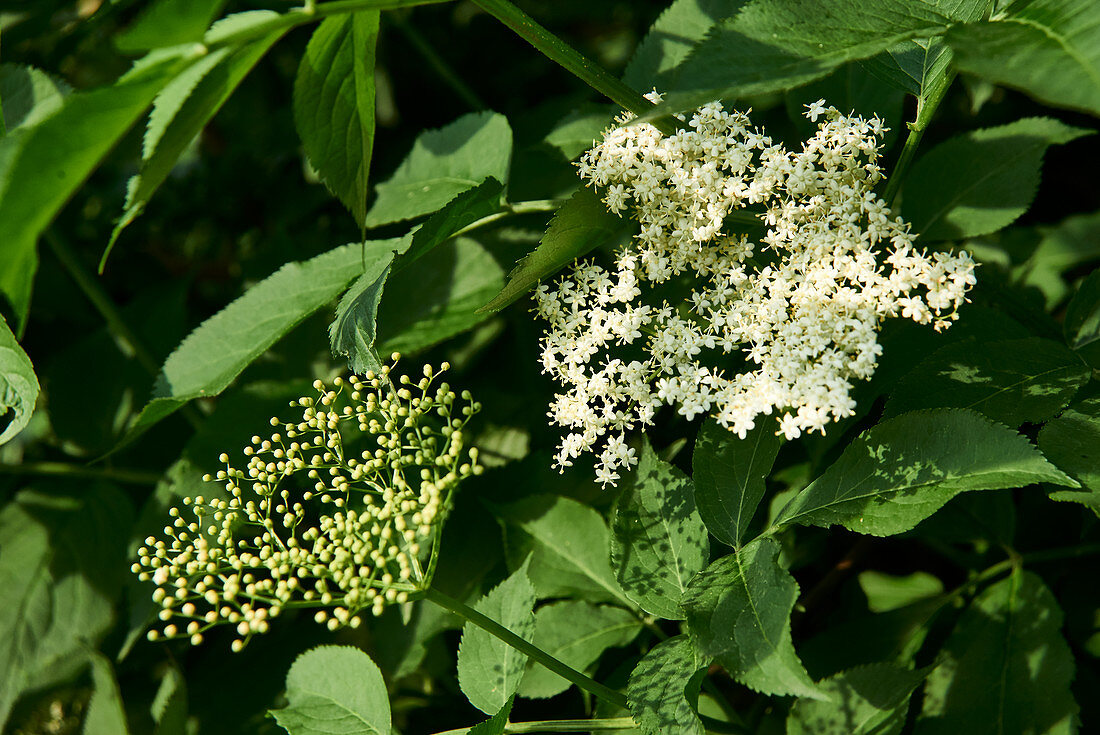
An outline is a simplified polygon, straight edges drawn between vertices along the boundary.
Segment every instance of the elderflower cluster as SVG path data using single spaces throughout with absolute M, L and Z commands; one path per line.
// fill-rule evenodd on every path
M 779 433 L 791 439 L 853 414 L 852 381 L 871 377 L 881 350 L 876 334 L 883 319 L 898 316 L 942 329 L 950 324 L 976 278 L 970 254 L 927 253 L 914 245 L 915 235 L 873 190 L 884 177 L 878 162 L 882 120 L 842 114 L 822 101 L 809 105 L 805 115 L 819 127 L 798 152 L 788 150 L 751 125 L 748 115 L 711 103 L 697 109 L 686 128 L 668 136 L 650 124 L 623 125 L 633 117 L 626 113 L 579 162 L 579 176 L 602 191 L 609 211 L 632 210 L 641 230 L 619 253 L 613 270 L 583 262 L 553 287 L 541 284 L 535 295 L 537 312 L 550 323 L 541 344 L 543 369 L 565 387 L 550 406 L 551 421 L 567 430 L 555 460 L 560 470 L 587 451 L 597 454 L 597 481 L 611 486 L 636 460 L 623 432 L 651 424 L 657 408 L 672 404 L 689 420 L 704 412 L 743 438 L 761 416 L 777 413 Z M 755 221 L 765 229 L 758 241 L 725 231 L 728 220 Z
M 172 523 L 164 528 L 164 540 L 148 536 L 131 570 L 157 586 L 153 594 L 163 626 L 148 633 L 149 639 L 188 637 L 196 646 L 211 627 L 225 623 L 237 628 L 232 650 L 239 652 L 254 634 L 266 632 L 270 620 L 289 608 L 315 608 L 315 620 L 331 629 L 360 625 L 363 612 L 379 615 L 387 604 L 404 602 L 430 581 L 433 550 L 457 483 L 480 470 L 476 447 L 464 452 L 463 428 L 480 407 L 464 390 L 462 408 L 447 383 L 436 383 L 440 373 L 426 365 L 418 382 L 403 375 L 395 386 L 387 365 L 379 373 L 334 380 L 331 388 L 320 381 L 313 383 L 318 394 L 290 402 L 302 412 L 299 419 L 285 423 L 274 417 L 269 423 L 278 430 L 265 439 L 255 435 L 243 452 L 248 459 L 244 470 L 233 468 L 224 452 L 219 459 L 227 468 L 203 479 L 223 487 L 225 493 L 184 499 L 185 510 L 171 508 Z

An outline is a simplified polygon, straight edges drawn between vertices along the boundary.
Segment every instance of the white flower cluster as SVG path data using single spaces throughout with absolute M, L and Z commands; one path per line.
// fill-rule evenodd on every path
M 271 426 L 282 429 L 263 439 L 256 435 L 243 453 L 249 458 L 246 470 L 233 469 L 226 454 L 219 456 L 228 468 L 204 479 L 224 486 L 224 497 L 184 499 L 195 519 L 188 522 L 179 508 L 171 508 L 172 524 L 164 528 L 165 540 L 148 537 L 132 569 L 142 581 L 153 581 L 163 629 L 149 631 L 148 639 L 187 637 L 197 646 L 207 630 L 218 624 L 234 625 L 238 635 L 231 647 L 238 652 L 254 634 L 266 632 L 270 620 L 289 608 L 316 608 L 315 620 L 332 628 L 360 625 L 362 612 L 380 613 L 388 603 L 403 602 L 430 582 L 434 547 L 455 486 L 466 476 L 480 473 L 476 447 L 463 452 L 465 423 L 481 408 L 463 391 L 464 407 L 457 411 L 456 395 L 446 383 L 435 384 L 439 374 L 427 365 L 419 382 L 403 376 L 395 387 L 387 365 L 377 374 L 335 380 L 331 389 L 317 380 L 318 395 L 290 402 L 302 410 L 300 421 L 285 423 L 272 417 Z
M 884 176 L 878 162 L 882 120 L 843 115 L 820 101 L 808 106 L 807 117 L 819 125 L 816 134 L 794 153 L 751 126 L 748 116 L 711 102 L 696 111 L 685 130 L 666 136 L 649 123 L 613 127 L 579 162 L 580 177 L 603 190 L 609 211 L 633 210 L 641 231 L 618 255 L 614 271 L 583 262 L 553 287 L 541 285 L 536 292 L 537 311 L 550 323 L 542 343 L 542 367 L 566 388 L 551 405 L 551 420 L 567 430 L 555 462 L 561 470 L 585 452 L 598 453 L 597 481 L 612 485 L 636 460 L 624 441 L 625 430 L 651 424 L 657 407 L 674 404 L 688 420 L 706 412 L 743 438 L 762 414 L 778 413 L 780 433 L 790 439 L 852 414 L 851 381 L 870 378 L 881 350 L 876 333 L 884 318 L 898 316 L 941 329 L 949 325 L 976 279 L 970 254 L 927 253 L 914 246 L 915 235 L 873 191 Z M 723 231 L 728 218 L 753 212 L 766 229 L 759 242 Z

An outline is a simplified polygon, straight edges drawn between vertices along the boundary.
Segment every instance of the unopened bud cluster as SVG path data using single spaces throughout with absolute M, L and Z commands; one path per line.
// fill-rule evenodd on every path
M 561 469 L 586 452 L 598 453 L 597 480 L 612 485 L 637 460 L 623 438 L 625 430 L 651 424 L 657 408 L 673 404 L 688 420 L 706 412 L 742 438 L 762 414 L 778 413 L 778 432 L 791 439 L 853 414 L 852 381 L 871 377 L 881 351 L 876 335 L 883 319 L 898 316 L 941 329 L 951 324 L 974 282 L 974 263 L 967 253 L 927 253 L 915 246 L 916 235 L 873 191 L 884 176 L 878 162 L 882 120 L 843 114 L 821 101 L 809 106 L 806 115 L 819 129 L 798 151 L 790 151 L 751 125 L 748 115 L 711 103 L 697 110 L 684 129 L 667 136 L 649 123 L 615 126 L 579 162 L 580 177 L 602 190 L 610 212 L 633 211 L 641 232 L 618 255 L 614 271 L 583 262 L 553 287 L 542 284 L 536 292 L 537 312 L 550 323 L 542 344 L 542 365 L 565 389 L 550 406 L 551 421 L 567 430 L 555 463 Z M 725 231 L 728 216 L 751 206 L 765 228 L 758 242 Z
M 291 402 L 301 417 L 288 423 L 272 417 L 273 434 L 252 437 L 244 469 L 234 469 L 225 453 L 218 458 L 227 468 L 202 478 L 219 486 L 212 497 L 185 498 L 184 509 L 172 508 L 163 539 L 147 538 L 132 569 L 141 580 L 157 584 L 153 594 L 163 626 L 148 633 L 149 640 L 184 637 L 199 645 L 205 632 L 219 623 L 234 626 L 238 635 L 231 647 L 239 651 L 253 635 L 267 631 L 270 620 L 289 608 L 315 608 L 315 620 L 331 628 L 360 625 L 364 613 L 380 614 L 387 604 L 403 602 L 430 582 L 430 558 L 455 487 L 464 477 L 481 472 L 476 447 L 464 452 L 464 426 L 481 407 L 464 391 L 460 400 L 446 382 L 438 382 L 440 373 L 426 365 L 418 381 L 402 375 L 395 385 L 389 365 L 375 373 L 313 384 L 318 393 Z

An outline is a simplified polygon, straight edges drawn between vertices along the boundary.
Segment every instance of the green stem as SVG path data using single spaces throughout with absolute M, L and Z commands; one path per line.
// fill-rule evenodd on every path
M 404 18 L 394 14 L 389 21 L 398 29 L 435 72 L 467 106 L 476 111 L 487 109 L 486 105 L 478 96 L 437 52 L 433 46 L 425 40 L 421 33 Z
M 428 600 L 474 624 L 580 688 L 609 703 L 624 709 L 628 709 L 628 702 L 624 695 L 594 680 L 557 659 L 482 613 L 447 595 L 434 588 L 430 587 L 425 590 L 424 597 Z
M 898 160 L 883 192 L 883 198 L 887 205 L 892 205 L 903 182 L 925 132 L 936 110 L 945 96 L 953 81 L 956 74 L 952 71 L 941 85 L 936 86 L 933 94 L 926 99 L 918 99 L 918 108 L 915 121 L 908 124 L 909 132 Z
M 550 59 L 623 108 L 641 116 L 653 110 L 653 104 L 637 91 L 578 52 L 539 24 L 532 18 L 508 0 L 473 0 L 475 4 L 498 19 Z M 656 126 L 667 133 L 672 131 L 655 122 Z
M 479 219 L 456 232 L 452 237 L 458 236 L 500 220 L 509 216 L 533 213 L 551 212 L 557 210 L 565 200 L 549 199 L 547 200 L 534 200 L 507 204 L 499 211 Z
M 124 483 L 154 485 L 160 480 L 160 475 L 155 473 L 136 470 L 105 468 L 93 468 L 58 462 L 38 462 L 15 465 L 0 464 L 0 474 L 21 475 L 62 476 L 74 478 L 105 479 Z

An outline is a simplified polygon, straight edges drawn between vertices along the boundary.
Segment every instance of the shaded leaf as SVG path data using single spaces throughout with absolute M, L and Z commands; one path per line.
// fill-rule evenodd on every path
M 1009 4 L 1006 11 L 985 22 L 954 26 L 947 32 L 946 39 L 954 50 L 956 67 L 998 84 L 1019 89 L 1047 104 L 1081 110 L 1100 116 L 1100 6 L 1092 0 L 1031 0 Z
M 970 733 L 976 735 L 999 733 L 1076 733 L 1075 715 L 1078 709 L 1069 688 L 1074 674 L 1073 656 L 1061 634 L 1062 614 L 1055 599 L 1037 575 L 1017 569 L 1011 576 L 986 588 L 962 615 L 944 647 L 941 661 L 926 683 L 923 711 L 915 729 L 919 735 Z
M 627 697 L 631 715 L 646 735 L 663 735 L 673 732 L 684 735 L 704 735 L 704 728 L 691 703 L 698 698 L 699 676 L 707 662 L 696 650 L 688 636 L 680 635 L 658 643 L 644 656 L 631 673 L 627 690 Z
M 398 268 L 403 269 L 453 236 L 463 228 L 482 218 L 498 212 L 503 189 L 503 185 L 493 177 L 489 177 L 479 185 L 458 195 L 430 217 L 414 233 L 411 247 L 398 262 Z
M 1039 227 L 1032 237 L 1038 236 L 1039 240 L 1027 260 L 1015 268 L 1012 273 L 1026 286 L 1034 286 L 1042 291 L 1048 307 L 1053 309 L 1068 293 L 1066 273 L 1081 265 L 1100 258 L 1100 211 L 1088 214 L 1076 215 L 1067 218 L 1053 227 Z
M 1038 436 L 1039 447 L 1051 462 L 1081 483 L 1081 490 L 1059 490 L 1051 493 L 1050 497 L 1055 500 L 1081 503 L 1100 516 L 1100 398 L 1094 397 L 1075 404 L 1043 427 Z
M 584 671 L 597 661 L 606 649 L 625 645 L 636 637 L 643 625 L 634 614 L 621 608 L 569 600 L 541 606 L 535 613 L 535 632 L 532 642 L 538 647 L 578 671 Z M 517 693 L 526 698 L 549 698 L 566 691 L 571 685 L 568 681 L 535 662 L 528 660 L 527 669 Z
M 701 518 L 712 535 L 730 546 L 739 547 L 746 531 L 765 492 L 765 480 L 771 470 L 782 441 L 776 434 L 771 421 L 762 419 L 741 439 L 711 419 L 707 419 L 700 428 L 692 459 L 693 478 L 695 485 L 695 497 Z
M 1037 192 L 1043 155 L 1048 147 L 1067 143 L 1092 132 L 1082 128 L 1071 127 L 1051 118 L 1025 118 L 1006 125 L 969 132 L 937 145 L 919 159 L 908 176 L 901 211 L 903 216 L 924 239 L 934 240 L 955 239 L 991 233 L 1012 223 L 1028 209 Z
M 884 421 L 863 433 L 847 447 L 839 459 L 781 510 L 773 528 L 795 524 L 825 526 L 839 524 L 855 532 L 879 536 L 893 535 L 910 529 L 960 492 L 1017 487 L 1039 482 L 1076 486 L 1074 481 L 1048 462 L 1025 437 L 968 409 L 937 409 L 911 413 Z
M 61 108 L 64 98 L 71 90 L 68 84 L 35 67 L 6 63 L 0 65 L 0 101 L 2 101 L 4 130 L 10 132 L 19 127 L 30 127 L 49 117 Z
M 891 417 L 916 409 L 940 407 L 970 408 L 1009 426 L 1042 422 L 1057 414 L 1071 399 L 1080 386 L 1089 380 L 1092 371 L 1071 351 L 1053 340 L 1031 337 L 1025 339 L 984 342 L 965 341 L 946 346 L 919 364 L 900 381 L 885 408 L 884 417 Z
M 940 595 L 943 591 L 943 583 L 936 576 L 923 572 L 916 572 L 903 576 L 891 575 L 871 570 L 861 573 L 857 579 L 868 601 L 868 608 L 875 613 L 884 613 L 916 603 L 922 600 Z
M 442 128 L 421 133 L 403 162 L 390 178 L 376 185 L 377 198 L 367 214 L 365 224 L 370 227 L 413 218 L 436 211 L 463 192 L 478 185 L 490 176 L 507 183 L 511 157 L 512 135 L 506 117 L 495 113 L 484 112 L 469 114 Z
M 365 223 L 369 175 L 375 133 L 375 89 L 374 84 L 375 50 L 379 27 L 379 10 L 332 16 L 325 19 L 315 30 L 300 61 L 293 89 L 293 107 L 295 124 L 311 165 L 328 188 L 351 212 L 360 227 Z
M 363 257 L 364 265 L 361 274 L 342 297 L 337 307 L 335 318 L 329 328 L 330 345 L 334 355 L 348 358 L 349 367 L 354 372 L 362 374 L 370 370 L 379 371 L 382 363 L 375 349 L 377 334 L 377 314 L 380 302 L 390 271 L 395 252 L 402 252 L 410 246 L 410 237 L 400 239 L 368 243 Z
M 610 105 L 583 105 L 558 122 L 544 139 L 544 143 L 560 152 L 566 160 L 573 160 L 585 151 L 593 147 L 596 141 L 602 137 L 602 133 L 611 123 L 616 110 Z
M 1100 270 L 1095 270 L 1083 281 L 1067 308 L 1064 321 L 1064 333 L 1068 344 L 1094 369 L 1100 369 Z
M 353 243 L 332 250 L 306 261 L 288 263 L 270 276 L 249 288 L 244 294 L 194 330 L 165 361 L 154 388 L 153 396 L 121 442 L 126 444 L 194 398 L 219 394 L 251 363 L 300 322 L 337 297 L 344 288 L 363 271 L 363 244 Z M 381 259 L 392 258 L 392 250 L 403 246 L 407 238 L 366 243 L 367 253 Z
M 20 345 L 2 317 L 0 317 L 0 412 L 0 421 L 7 422 L 0 434 L 0 444 L 5 443 L 18 434 L 29 422 L 37 400 L 40 386 L 31 361 Z
M 129 735 L 129 729 L 119 689 L 110 660 L 98 652 L 90 655 L 91 663 L 92 694 L 88 702 L 83 725 L 83 735 Z
M 524 673 L 527 656 L 479 627 L 468 622 L 464 625 L 458 652 L 458 680 L 461 689 L 473 705 L 487 714 L 493 715 L 506 706 L 518 688 Z M 535 617 L 533 613 L 535 590 L 527 576 L 526 563 L 474 604 L 475 609 L 525 640 L 531 641 L 535 632 Z
M 756 691 L 767 694 L 804 696 L 816 698 L 821 696 L 806 672 L 793 647 L 790 629 L 790 616 L 799 592 L 796 580 L 778 564 L 779 545 L 774 539 L 764 538 L 749 544 L 733 554 L 718 559 L 692 580 L 682 602 L 691 637 L 700 653 L 706 658 L 716 658 L 734 679 Z
M 631 86 L 644 92 L 652 88 L 665 90 L 673 88 L 676 68 L 687 58 L 695 45 L 703 41 L 717 22 L 734 16 L 746 4 L 747 0 L 676 0 L 663 11 L 636 49 L 623 74 L 623 80 Z
M 467 735 L 504 735 L 514 701 L 514 697 L 508 699 L 508 701 L 501 709 L 488 720 L 478 724 L 468 730 Z
M 5 591 L 5 604 L 0 606 L 0 729 L 6 721 L 14 702 L 25 689 L 46 687 L 75 675 L 87 662 L 87 653 L 112 626 L 114 599 L 120 591 L 132 514 L 127 498 L 107 484 L 81 488 L 78 496 L 44 494 L 29 490 L 21 492 L 0 511 L 0 583 Z
M 216 50 L 202 58 L 171 81 L 155 98 L 144 138 L 141 170 L 128 183 L 124 212 L 115 226 L 100 262 L 101 270 L 122 231 L 138 217 L 155 192 L 166 179 L 182 154 L 214 116 L 251 70 L 287 29 L 281 29 L 266 37 L 237 49 L 224 48 Z
M 531 536 L 537 542 L 530 563 L 530 578 L 540 597 L 579 594 L 590 599 L 617 601 L 632 605 L 616 579 L 609 562 L 609 532 L 603 519 L 596 510 L 573 499 L 550 495 L 538 495 L 495 508 L 499 515 Z
M 118 48 L 125 52 L 141 51 L 202 41 L 204 33 L 226 4 L 226 0 L 154 0 L 143 11 L 136 21 L 114 37 Z
M 378 312 L 378 340 L 381 345 L 378 351 L 383 356 L 395 351 L 405 355 L 415 354 L 478 325 L 492 316 L 478 311 L 487 299 L 498 292 L 504 281 L 504 272 L 491 253 L 476 240 L 462 236 L 437 247 L 427 254 L 417 267 L 391 273 Z
M 388 694 L 381 672 L 367 654 L 349 646 L 318 646 L 297 657 L 287 674 L 286 689 L 287 707 L 268 712 L 291 735 L 388 735 L 392 729 Z
M 788 90 L 818 79 L 845 62 L 871 57 L 911 38 L 935 35 L 952 22 L 959 4 L 945 0 L 881 0 L 873 4 L 848 2 L 844 0 L 751 0 L 736 14 L 717 22 L 676 71 L 676 85 L 651 117 L 692 108 L 715 99 L 730 99 Z
M 499 311 L 525 294 L 544 278 L 553 274 L 588 251 L 611 243 L 626 230 L 626 221 L 608 211 L 599 196 L 587 188 L 578 189 L 557 211 L 537 248 L 519 261 L 509 274 L 507 283 L 497 296 L 483 307 L 483 311 Z
M 694 488 L 690 479 L 680 471 L 657 456 L 648 442 L 644 441 L 638 465 L 630 483 L 619 500 L 612 520 L 611 561 L 624 592 L 644 611 L 664 619 L 684 619 L 679 602 L 692 577 L 705 567 L 710 555 L 707 531 L 695 507 Z
M 830 696 L 829 700 L 798 699 L 793 705 L 787 719 L 787 735 L 896 735 L 904 726 L 911 693 L 925 678 L 927 672 L 906 669 L 892 664 L 875 664 L 846 671 L 817 684 L 821 690 Z
M 137 67 L 111 86 L 67 96 L 59 110 L 32 127 L 20 127 L 0 139 L 0 291 L 12 305 L 16 318 L 16 331 L 21 332 L 26 319 L 37 260 L 35 245 L 38 237 L 73 193 L 107 153 L 151 103 L 154 97 L 188 62 L 177 57 L 169 57 Z

